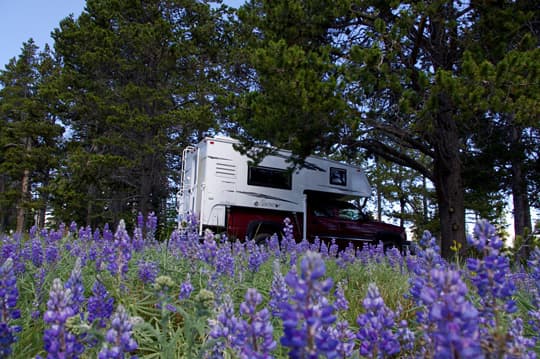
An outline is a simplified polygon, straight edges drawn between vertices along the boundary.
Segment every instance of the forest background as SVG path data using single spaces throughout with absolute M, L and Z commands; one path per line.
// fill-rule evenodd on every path
M 299 166 L 310 153 L 364 165 L 375 189 L 375 217 L 388 216 L 419 229 L 429 229 L 442 239 L 442 255 L 450 256 L 452 246 L 465 244 L 466 213 L 502 224 L 506 208 L 511 207 L 515 235 L 523 238 L 533 226 L 531 213 L 540 207 L 540 113 L 540 9 L 535 1 L 455 1 L 437 0 L 418 2 L 295 0 L 253 0 L 236 9 L 217 2 L 188 0 L 87 0 L 85 9 L 79 16 L 67 16 L 52 32 L 53 45 L 40 49 L 30 39 L 0 73 L 0 231 L 21 231 L 33 225 L 43 226 L 45 221 L 70 222 L 96 227 L 121 220 L 134 221 L 138 213 L 158 215 L 161 233 L 167 233 L 175 221 L 174 200 L 177 189 L 182 149 L 208 135 L 225 134 L 241 138 L 245 148 L 270 145 L 293 151 L 292 165 Z

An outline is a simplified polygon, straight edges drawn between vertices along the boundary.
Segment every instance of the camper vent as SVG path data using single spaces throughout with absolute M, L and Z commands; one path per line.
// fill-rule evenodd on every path
M 232 179 L 236 178 L 236 165 L 228 163 L 224 163 L 218 162 L 216 164 L 216 175 L 217 177 L 228 178 Z

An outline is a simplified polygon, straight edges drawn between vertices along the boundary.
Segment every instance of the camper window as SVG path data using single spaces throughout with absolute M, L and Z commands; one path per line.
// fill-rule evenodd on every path
M 335 185 L 346 186 L 347 184 L 347 173 L 345 169 L 330 167 L 330 184 Z
M 268 167 L 256 166 L 248 166 L 248 185 L 260 186 L 290 190 L 292 187 L 292 176 L 291 172 L 283 169 L 272 168 Z

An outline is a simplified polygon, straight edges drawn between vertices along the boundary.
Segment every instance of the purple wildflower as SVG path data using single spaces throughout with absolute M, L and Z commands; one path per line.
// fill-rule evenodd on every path
M 232 252 L 232 246 L 228 243 L 223 243 L 218 247 L 217 252 L 217 256 L 215 265 L 216 267 L 216 272 L 228 276 L 233 277 L 235 272 L 235 258 Z
M 446 358 L 454 358 L 456 353 L 460 358 L 482 358 L 483 354 L 479 342 L 480 338 L 478 324 L 479 318 L 478 311 L 466 298 L 468 291 L 466 284 L 462 280 L 459 272 L 449 269 L 441 269 L 435 268 L 428 272 L 428 278 L 416 278 L 411 287 L 412 298 L 419 304 L 425 308 L 425 312 L 419 312 L 418 321 L 424 329 L 423 337 L 425 342 L 431 344 L 435 357 Z
M 188 272 L 188 274 L 185 281 L 181 284 L 180 288 L 180 292 L 178 298 L 180 300 L 184 300 L 189 298 L 194 289 L 192 284 L 191 282 L 190 275 Z
M 482 337 L 489 336 L 487 327 L 497 327 L 501 323 L 496 323 L 497 313 L 514 313 L 517 309 L 515 302 L 512 298 L 516 291 L 514 282 L 510 280 L 510 263 L 508 257 L 501 253 L 502 242 L 497 235 L 494 227 L 488 222 L 484 220 L 477 223 L 474 230 L 474 236 L 468 236 L 468 242 L 482 254 L 484 258 L 468 258 L 466 262 L 469 276 L 472 282 L 476 287 L 480 298 L 480 302 L 482 326 Z
M 339 247 L 336 242 L 336 239 L 334 238 L 332 238 L 330 247 L 329 248 L 329 256 L 333 258 L 337 257 L 339 251 Z
M 252 272 L 257 272 L 266 259 L 262 250 L 263 247 L 256 245 L 254 240 L 249 240 L 251 241 L 246 242 L 246 247 L 248 254 L 248 269 Z
M 155 282 L 153 281 L 157 278 L 158 272 L 158 267 L 156 262 L 150 261 L 139 261 L 138 266 L 138 276 L 141 281 L 145 284 L 149 284 Z
M 98 355 L 98 359 L 113 359 L 124 358 L 126 353 L 134 352 L 138 348 L 138 344 L 132 337 L 132 324 L 129 315 L 123 306 L 119 305 L 116 310 L 111 319 L 111 324 L 110 328 L 107 332 L 105 338 L 106 341 L 103 346 Z
M 155 240 L 155 235 L 157 228 L 157 217 L 154 212 L 150 212 L 147 216 L 146 227 L 146 241 L 149 242 Z
M 87 309 L 88 313 L 88 321 L 92 323 L 97 320 L 97 326 L 103 328 L 105 327 L 106 323 L 106 319 L 110 318 L 111 314 L 113 313 L 114 307 L 114 299 L 109 294 L 109 293 L 105 287 L 101 282 L 96 280 L 92 288 L 92 294 L 88 300 L 88 305 Z
M 517 318 L 513 320 L 509 329 L 509 340 L 507 344 L 507 349 L 505 359 L 536 359 L 537 357 L 535 350 L 535 340 L 530 338 L 525 338 L 524 333 L 523 322 L 521 318 Z
M 79 314 L 82 306 L 85 300 L 84 292 L 84 288 L 82 280 L 81 267 L 81 260 L 79 256 L 76 260 L 75 265 L 72 271 L 70 276 L 65 284 L 65 288 L 70 288 L 72 295 L 72 304 L 71 306 L 76 314 Z
M 240 348 L 240 358 L 250 359 L 251 358 L 267 359 L 272 357 L 270 353 L 276 348 L 276 343 L 273 338 L 273 328 L 270 322 L 270 314 L 267 308 L 257 311 L 257 307 L 262 303 L 262 295 L 255 289 L 249 288 L 245 296 L 245 301 L 240 304 L 240 314 L 246 319 L 239 322 L 240 331 L 239 336 L 243 339 Z
M 36 237 L 31 240 L 32 246 L 32 261 L 34 265 L 34 266 L 38 268 L 42 266 L 44 258 L 44 253 L 41 239 L 37 237 Z
M 338 341 L 336 349 L 339 358 L 347 359 L 353 356 L 353 354 L 355 343 L 354 341 L 356 337 L 353 331 L 349 327 L 349 323 L 345 320 L 336 323 L 335 327 L 330 329 L 330 333 L 333 338 Z
M 114 235 L 114 241 L 109 241 L 107 247 L 108 265 L 108 269 L 111 274 L 123 278 L 127 273 L 128 269 L 128 265 L 132 255 L 131 251 L 132 249 L 130 242 L 130 238 L 126 230 L 124 220 L 120 220 L 115 234 Z
M 211 338 L 221 341 L 223 344 L 224 348 L 230 348 L 236 351 L 237 337 L 240 327 L 239 320 L 235 315 L 232 299 L 228 295 L 224 295 L 223 302 L 218 312 L 215 320 L 210 320 L 210 332 L 209 334 Z
M 319 253 L 308 251 L 301 261 L 299 276 L 294 269 L 288 273 L 285 280 L 290 289 L 291 295 L 288 302 L 283 303 L 280 315 L 283 321 L 284 334 L 281 339 L 281 344 L 290 348 L 289 357 L 316 358 L 320 355 L 332 358 L 337 356 L 336 349 L 338 342 L 330 336 L 323 334 L 336 318 L 333 313 L 334 309 L 325 297 L 329 292 L 332 286 L 332 282 L 330 278 L 323 280 L 326 271 L 325 264 Z
M 44 342 L 44 347 L 48 354 L 47 359 L 60 358 L 78 358 L 84 350 L 83 345 L 79 342 L 74 334 L 66 330 L 66 323 L 68 319 L 76 314 L 72 307 L 72 293 L 69 288 L 65 289 L 61 282 L 57 277 L 53 282 L 49 299 L 47 303 L 47 310 L 44 315 L 44 323 L 49 326 L 45 330 L 43 338 Z
M 274 263 L 273 280 L 271 285 L 269 306 L 271 309 L 273 315 L 276 316 L 281 312 L 281 308 L 283 304 L 287 302 L 289 295 L 287 286 L 284 277 L 281 272 L 278 259 Z
M 215 263 L 217 252 L 217 244 L 214 238 L 213 234 L 210 230 L 206 230 L 205 233 L 204 241 L 202 246 L 200 255 L 202 260 L 211 265 L 214 265 Z
M 12 351 L 11 346 L 17 339 L 16 333 L 20 331 L 20 326 L 12 325 L 11 320 L 20 318 L 20 311 L 16 308 L 19 295 L 17 284 L 17 280 L 14 271 L 12 258 L 8 258 L 0 267 L 0 358 L 9 357 Z
M 357 322 L 359 326 L 359 330 L 356 337 L 361 341 L 360 346 L 360 355 L 371 358 L 376 358 L 380 356 L 390 356 L 399 353 L 401 349 L 397 336 L 392 332 L 395 325 L 395 313 L 386 306 L 382 298 L 376 285 L 372 282 L 368 288 L 368 292 L 366 298 L 362 301 L 366 312 L 357 318 Z
M 347 311 L 349 308 L 349 303 L 345 296 L 344 288 L 344 284 L 343 282 L 339 282 L 336 287 L 335 294 L 335 301 L 334 305 L 336 309 L 336 310 Z

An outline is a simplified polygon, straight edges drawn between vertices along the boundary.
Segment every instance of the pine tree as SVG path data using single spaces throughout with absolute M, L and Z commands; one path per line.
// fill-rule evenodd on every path
M 48 47 L 38 55 L 38 49 L 32 39 L 23 44 L 21 55 L 12 59 L 0 75 L 0 114 L 2 121 L 0 133 L 0 146 L 2 150 L 0 157 L 0 206 L 1 210 L 0 229 L 13 228 L 20 233 L 31 223 L 30 213 L 36 216 L 36 224 L 42 227 L 48 203 L 48 180 L 51 173 L 57 166 L 59 141 L 63 130 L 50 113 L 46 98 L 41 94 L 41 88 L 53 73 L 54 65 Z
M 155 212 L 163 223 L 167 201 L 174 189 L 171 185 L 175 178 L 182 147 L 216 126 L 215 98 L 220 95 L 221 74 L 218 60 L 227 45 L 220 40 L 223 35 L 222 14 L 226 9 L 212 7 L 208 3 L 193 0 L 175 1 L 146 0 L 139 2 L 124 0 L 88 0 L 86 10 L 76 19 L 71 17 L 63 20 L 53 35 L 56 51 L 63 65 L 62 72 L 55 85 L 59 98 L 59 113 L 72 133 L 62 174 L 56 182 L 57 192 L 55 214 L 63 219 L 70 218 L 90 225 L 134 218 L 136 213 Z

